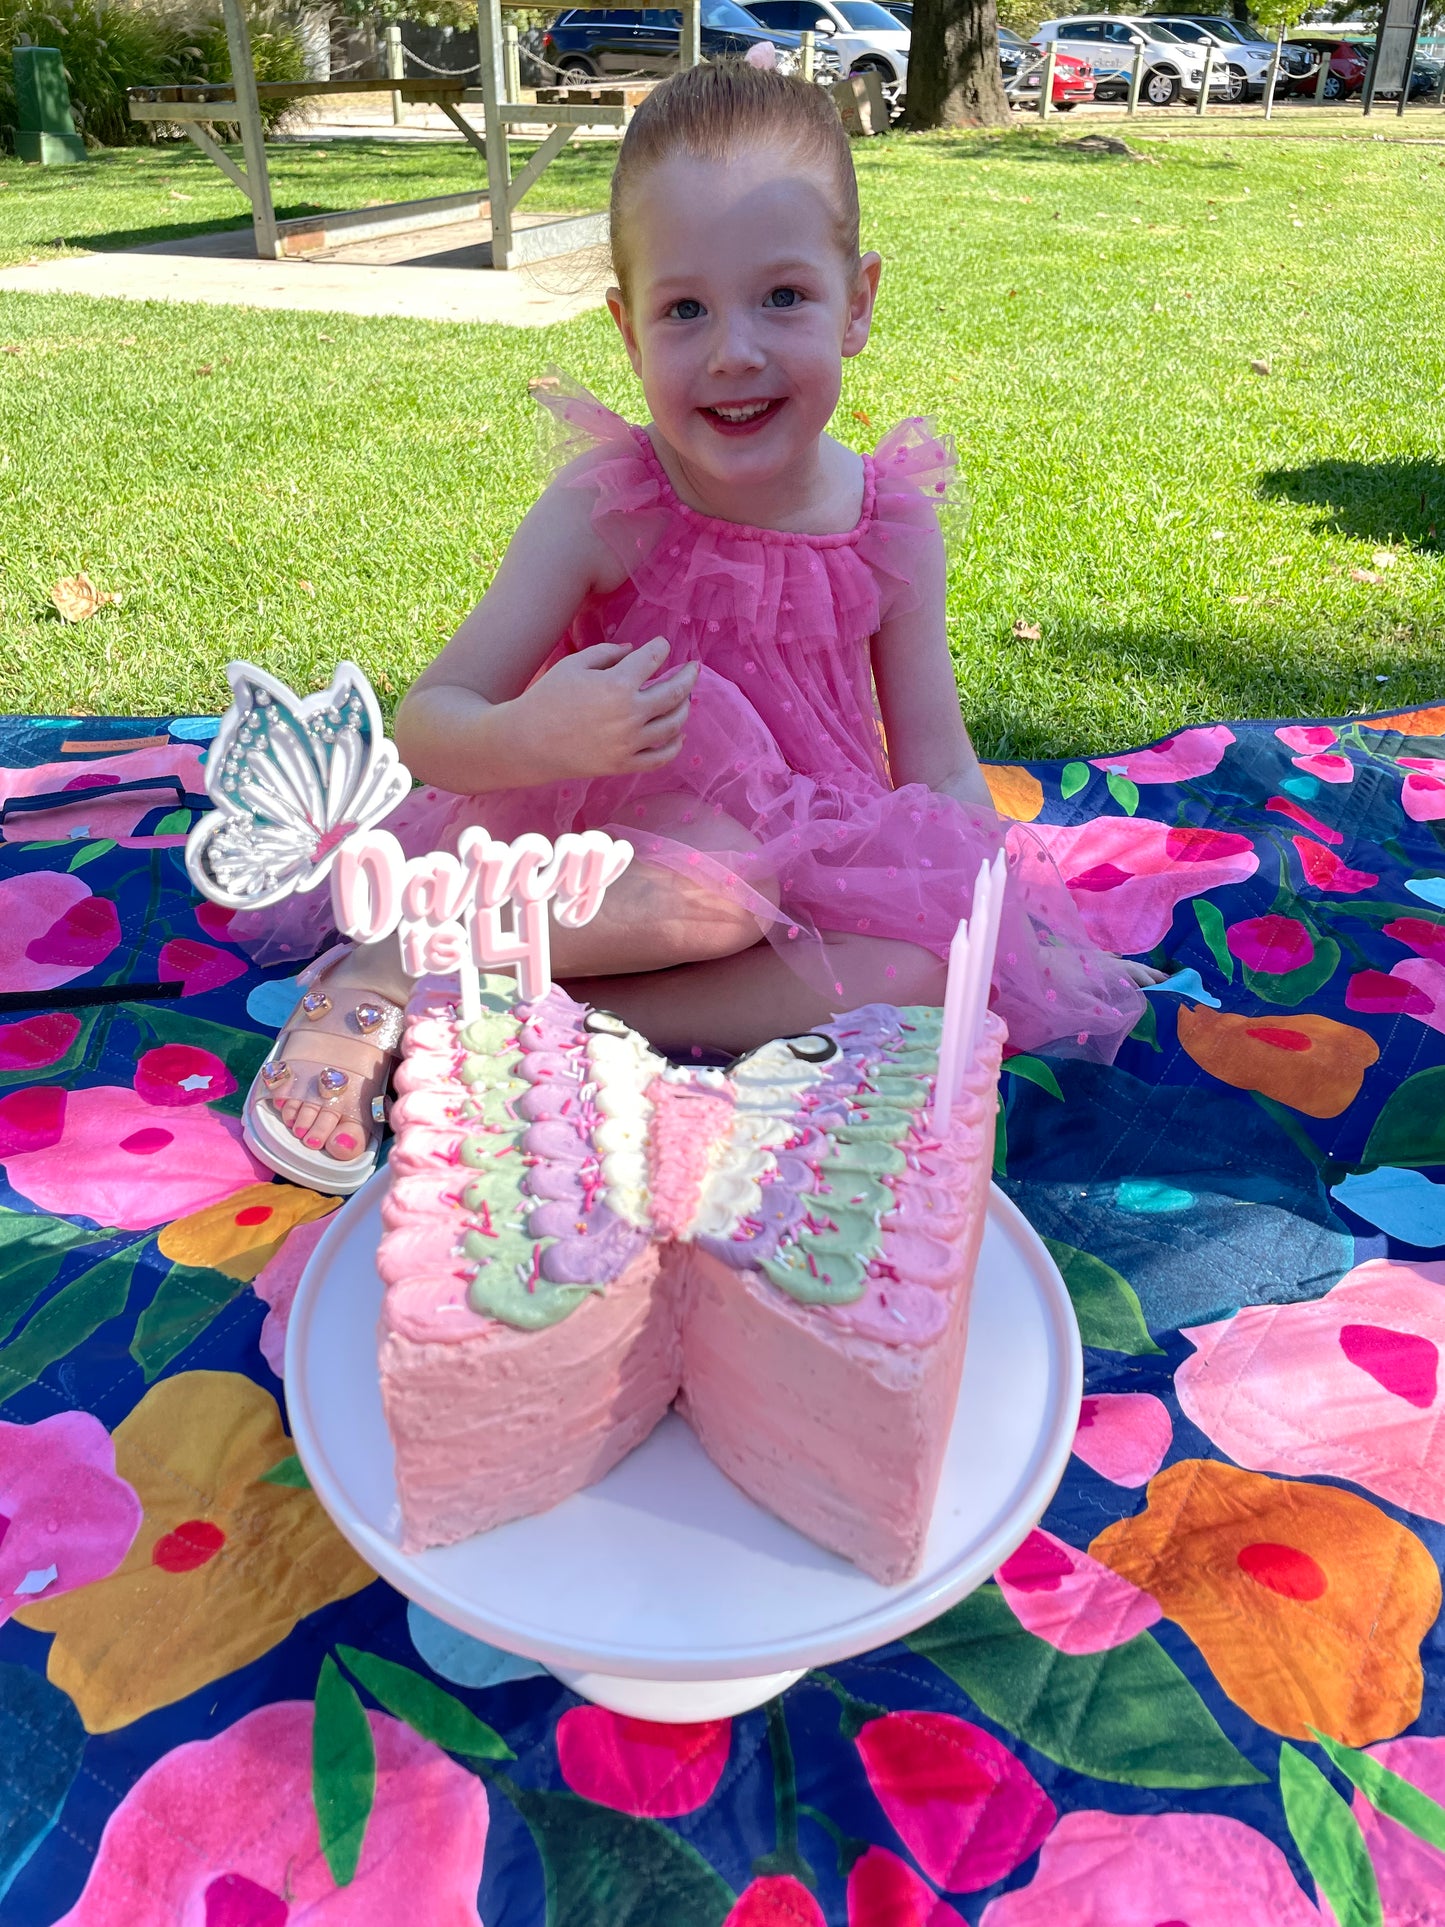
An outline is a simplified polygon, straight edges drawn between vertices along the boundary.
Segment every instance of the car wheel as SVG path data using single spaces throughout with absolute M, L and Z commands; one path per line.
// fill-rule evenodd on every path
M 1231 63 L 1226 69 L 1228 85 L 1224 97 L 1225 103 L 1231 105 L 1237 104 L 1246 98 L 1248 91 L 1248 77 L 1243 69 Z
M 1323 92 L 1323 96 L 1326 101 L 1337 101 L 1343 98 L 1346 90 L 1343 77 L 1332 71 L 1326 76 Z
M 1175 104 L 1182 92 L 1182 84 L 1177 74 L 1161 69 L 1150 69 L 1145 78 L 1142 91 L 1144 100 L 1151 106 L 1165 107 Z
M 596 77 L 597 70 L 586 57 L 574 54 L 563 57 L 557 64 L 559 74 L 581 80 L 589 80 Z
M 1077 103 L 1069 102 L 1062 102 L 1053 104 L 1053 111 L 1057 113 L 1067 113 L 1073 111 L 1074 107 Z

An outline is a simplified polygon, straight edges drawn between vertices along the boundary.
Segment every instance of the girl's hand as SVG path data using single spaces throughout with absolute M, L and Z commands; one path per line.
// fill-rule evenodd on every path
M 629 774 L 666 766 L 679 752 L 699 664 L 687 663 L 665 677 L 658 675 L 669 654 L 669 642 L 660 636 L 634 649 L 615 643 L 598 644 L 561 659 L 511 704 L 515 728 L 524 734 L 527 762 L 537 770 L 533 783 L 561 778 Z

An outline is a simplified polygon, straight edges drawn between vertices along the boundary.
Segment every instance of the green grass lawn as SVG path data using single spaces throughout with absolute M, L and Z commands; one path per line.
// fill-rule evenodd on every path
M 1139 138 L 1154 165 L 1080 158 L 1051 135 L 892 138 L 859 148 L 866 234 L 886 255 L 884 290 L 872 345 L 848 373 L 838 432 L 863 447 L 905 413 L 929 412 L 958 438 L 972 503 L 951 574 L 949 616 L 965 709 L 982 751 L 997 756 L 1098 753 L 1208 718 L 1361 711 L 1445 698 L 1445 230 L 1445 152 L 1435 146 Z M 350 654 L 396 695 L 477 599 L 540 479 L 527 377 L 555 362 L 628 411 L 640 402 L 603 312 L 540 332 L 6 294 L 0 276 L 0 487 L 0 707 L 101 712 L 219 708 L 227 657 L 247 654 L 305 687 Z M 44 176 L 0 160 L 0 260 L 233 223 L 239 200 L 198 155 L 150 150 Z M 278 152 L 276 196 L 283 212 L 459 189 L 477 178 L 474 158 L 457 148 L 377 142 Z M 537 206 L 600 206 L 610 156 L 583 148 L 554 165 Z M 62 626 L 47 601 L 50 584 L 81 569 L 124 600 L 81 626 Z M 1040 627 L 1039 640 L 1013 637 L 1016 620 Z

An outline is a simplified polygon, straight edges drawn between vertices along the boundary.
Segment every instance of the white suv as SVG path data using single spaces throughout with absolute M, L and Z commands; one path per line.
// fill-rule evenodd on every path
M 1227 71 L 1231 83 L 1226 98 L 1230 105 L 1264 93 L 1273 53 L 1273 47 L 1266 42 L 1227 38 L 1192 19 L 1167 15 L 1151 17 L 1151 24 L 1164 26 L 1177 38 L 1202 50 L 1212 43 L 1215 48 L 1215 69 Z
M 1052 41 L 1059 49 L 1091 64 L 1095 75 L 1095 99 L 1124 98 L 1128 93 L 1136 47 L 1145 48 L 1145 71 L 1140 98 L 1154 106 L 1169 106 L 1182 97 L 1197 100 L 1203 82 L 1204 49 L 1187 43 L 1153 20 L 1130 16 L 1075 16 L 1042 24 L 1033 36 L 1033 44 L 1042 51 Z M 1210 94 L 1228 98 L 1231 81 L 1222 63 L 1211 76 Z
M 767 27 L 794 32 L 808 31 L 827 36 L 827 45 L 837 53 L 844 73 L 878 72 L 886 94 L 895 105 L 906 89 L 910 33 L 878 0 L 753 0 L 747 9 Z

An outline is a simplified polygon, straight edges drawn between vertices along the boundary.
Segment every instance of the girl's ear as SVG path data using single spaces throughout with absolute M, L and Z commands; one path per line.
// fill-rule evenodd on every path
M 641 376 L 640 351 L 622 291 L 616 286 L 607 289 L 605 298 L 609 309 L 622 337 L 626 351 L 635 373 Z
M 845 358 L 857 356 L 866 345 L 869 336 L 881 270 L 881 258 L 877 252 L 870 251 L 861 258 L 857 278 L 848 304 L 847 319 L 841 350 Z

